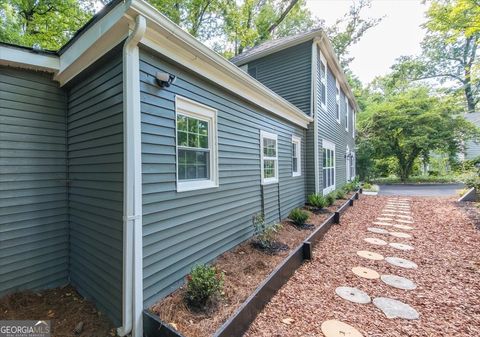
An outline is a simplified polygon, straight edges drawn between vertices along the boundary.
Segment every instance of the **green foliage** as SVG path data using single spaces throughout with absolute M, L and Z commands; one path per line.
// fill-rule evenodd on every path
M 71 38 L 75 32 L 87 22 L 95 12 L 95 7 L 96 1 L 92 0 L 87 1 L 65 0 L 38 0 L 34 1 L 18 0 L 0 0 L 0 41 L 27 46 L 37 45 L 44 49 L 57 50 Z
M 322 195 L 318 194 L 312 194 L 308 196 L 307 200 L 309 204 L 316 208 L 321 209 L 327 206 L 327 202 L 326 198 Z
M 480 191 L 480 174 L 477 170 L 473 170 L 463 174 L 460 179 L 461 179 L 468 188 L 472 188 L 473 187 L 478 191 Z
M 328 193 L 325 197 L 327 201 L 327 205 L 329 206 L 333 205 L 336 199 L 336 195 L 335 192 L 332 192 Z
M 378 160 L 393 158 L 398 162 L 397 174 L 403 182 L 418 169 L 418 160 L 420 156 L 428 156 L 433 151 L 443 151 L 453 156 L 461 149 L 462 143 L 467 139 L 476 138 L 480 135 L 473 125 L 465 120 L 454 115 L 450 106 L 440 97 L 432 95 L 426 88 L 414 88 L 388 96 L 384 100 L 377 103 L 372 103 L 368 108 L 371 114 L 361 125 L 363 134 L 359 142 L 367 142 L 371 150 L 371 157 Z
M 339 189 L 333 192 L 335 194 L 335 198 L 338 199 L 345 199 L 346 194 L 344 190 L 343 189 Z
M 292 210 L 289 215 L 289 219 L 294 222 L 294 224 L 300 227 L 304 225 L 305 225 L 306 221 L 308 220 L 309 216 L 308 212 L 299 208 L 296 208 Z
M 434 176 L 422 175 L 417 176 L 412 176 L 407 179 L 403 181 L 399 178 L 394 176 L 387 177 L 377 178 L 373 180 L 376 184 L 391 184 L 408 183 L 412 184 L 431 183 L 451 183 L 458 182 L 462 179 L 457 175 Z
M 196 265 L 187 277 L 187 287 L 185 296 L 186 302 L 192 307 L 198 309 L 204 309 L 212 304 L 222 294 L 224 282 L 224 277 L 223 273 L 219 273 L 214 266 L 202 265 Z
M 354 191 L 358 189 L 358 182 L 356 181 L 351 181 L 353 182 L 346 183 L 342 188 L 345 193 L 348 193 Z
M 264 217 L 262 213 L 258 215 L 254 216 L 253 220 L 254 232 L 255 237 L 258 243 L 262 249 L 272 249 L 275 243 L 278 232 L 282 229 L 282 225 L 280 224 L 266 225 Z

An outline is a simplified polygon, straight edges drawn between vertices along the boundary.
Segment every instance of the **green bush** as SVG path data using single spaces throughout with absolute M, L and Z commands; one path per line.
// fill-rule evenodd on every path
M 308 196 L 307 200 L 310 205 L 319 209 L 321 209 L 327 206 L 327 201 L 325 197 L 319 194 L 312 194 Z
M 344 199 L 346 194 L 343 189 L 339 189 L 334 192 L 335 194 L 335 198 L 338 199 Z
M 289 219 L 293 221 L 297 226 L 301 226 L 305 225 L 306 221 L 308 220 L 309 216 L 308 212 L 305 211 L 299 208 L 296 208 L 292 210 L 289 215 Z
M 357 183 L 352 181 L 352 182 L 347 183 L 341 188 L 347 193 L 357 190 Z
M 267 225 L 262 214 L 254 216 L 253 220 L 254 230 L 254 234 L 258 244 L 262 249 L 272 249 L 276 241 L 277 233 L 282 229 L 282 225 L 280 224 Z
M 470 171 L 472 172 L 468 172 L 462 175 L 461 179 L 468 188 L 472 188 L 473 187 L 478 191 L 480 191 L 480 174 L 474 171 Z
M 364 190 L 368 190 L 372 189 L 372 184 L 371 184 L 367 182 L 366 182 L 364 183 L 363 183 L 362 187 Z
M 330 193 L 326 195 L 327 205 L 329 206 L 333 205 L 336 199 L 336 196 L 334 192 L 330 192 Z
M 204 309 L 211 306 L 222 294 L 224 282 L 224 274 L 218 272 L 215 267 L 206 265 L 196 265 L 187 277 L 187 290 L 185 296 L 187 303 L 192 307 L 198 309 Z

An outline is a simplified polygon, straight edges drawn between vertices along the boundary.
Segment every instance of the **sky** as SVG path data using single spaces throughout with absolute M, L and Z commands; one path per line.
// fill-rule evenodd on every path
M 350 55 L 355 58 L 350 67 L 353 73 L 357 75 L 364 84 L 369 83 L 374 77 L 386 74 L 397 58 L 403 55 L 417 55 L 421 52 L 420 43 L 424 36 L 425 32 L 420 26 L 425 20 L 425 11 L 428 5 L 422 4 L 420 0 L 372 0 L 372 7 L 364 10 L 364 17 L 385 17 L 379 25 L 367 31 L 360 41 L 350 49 Z M 327 25 L 331 25 L 340 17 L 347 12 L 352 0 L 307 0 L 307 6 L 315 17 L 324 19 Z

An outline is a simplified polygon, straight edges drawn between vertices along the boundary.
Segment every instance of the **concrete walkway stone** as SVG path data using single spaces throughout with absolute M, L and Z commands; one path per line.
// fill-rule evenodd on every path
M 408 269 L 416 269 L 419 267 L 414 262 L 406 259 L 395 257 L 388 257 L 384 260 L 391 264 L 395 266 L 396 266 Z
M 364 337 L 357 329 L 352 326 L 340 321 L 336 320 L 329 320 L 322 323 L 321 328 L 322 333 L 327 337 Z
M 371 300 L 370 296 L 366 293 L 357 288 L 351 287 L 338 287 L 335 291 L 337 295 L 346 300 L 352 302 L 362 304 L 367 304 L 371 302 Z
M 404 290 L 412 290 L 416 288 L 416 287 L 415 283 L 408 279 L 400 276 L 394 275 L 381 275 L 380 279 L 386 284 L 393 287 Z
M 415 320 L 419 318 L 419 313 L 409 305 L 397 300 L 389 298 L 381 297 L 377 297 L 379 298 L 374 298 L 373 303 L 376 307 L 380 309 L 386 316 L 386 317 L 391 319 L 396 318 L 400 318 L 410 320 Z

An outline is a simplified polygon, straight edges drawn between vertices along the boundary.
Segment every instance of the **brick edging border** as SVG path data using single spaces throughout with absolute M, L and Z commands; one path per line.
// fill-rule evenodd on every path
M 242 304 L 215 333 L 213 337 L 241 337 L 248 329 L 259 313 L 276 293 L 290 278 L 298 268 L 302 265 L 305 260 L 310 260 L 313 255 L 313 249 L 316 243 L 320 241 L 333 224 L 339 224 L 341 215 L 350 207 L 354 205 L 354 200 L 359 199 L 359 195 L 363 191 L 360 189 L 328 218 L 298 246 L 280 263 Z M 157 315 L 153 314 L 146 309 L 143 315 L 144 333 L 144 337 L 184 337 L 182 334 L 174 330 L 162 321 Z

